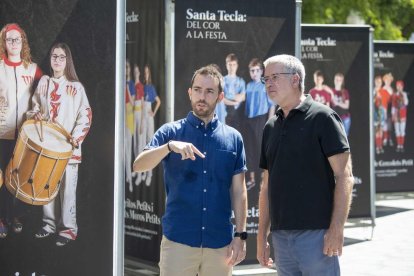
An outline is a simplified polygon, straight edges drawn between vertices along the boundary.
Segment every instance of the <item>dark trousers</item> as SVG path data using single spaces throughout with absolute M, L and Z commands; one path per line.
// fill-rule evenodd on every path
M 5 221 L 10 223 L 12 218 L 21 216 L 23 207 L 23 204 L 8 191 L 6 187 L 5 183 L 4 183 L 0 189 L 0 219 L 4 219 Z M 0 168 L 3 173 L 3 178 L 5 182 L 5 180 L 6 168 L 11 158 L 16 144 L 16 140 L 10 140 L 0 139 Z
M 263 129 L 268 117 L 268 113 L 262 115 L 251 118 L 247 118 L 245 122 L 245 127 L 244 138 L 246 153 L 247 162 L 249 171 L 253 171 L 257 173 L 260 171 L 259 166 L 261 147 L 261 141 Z

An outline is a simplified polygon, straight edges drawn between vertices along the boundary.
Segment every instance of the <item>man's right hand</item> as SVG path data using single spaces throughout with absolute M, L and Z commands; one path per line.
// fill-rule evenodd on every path
M 182 158 L 182 160 L 188 159 L 195 160 L 195 154 L 202 158 L 205 158 L 205 155 L 198 150 L 192 143 L 183 142 L 179 141 L 174 141 L 172 140 L 168 142 L 168 144 L 171 150 L 176 153 L 181 154 Z
M 273 264 L 273 260 L 270 257 L 270 246 L 266 239 L 262 242 L 257 241 L 257 258 L 260 264 L 261 265 L 268 268 L 271 268 Z

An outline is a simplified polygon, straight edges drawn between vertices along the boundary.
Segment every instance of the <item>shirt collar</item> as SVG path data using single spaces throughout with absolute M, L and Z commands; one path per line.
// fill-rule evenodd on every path
M 60 76 L 62 77 L 57 78 L 51 77 L 50 79 L 56 83 L 60 84 L 67 80 L 65 76 L 65 75 Z
M 305 94 L 306 97 L 304 101 L 299 104 L 299 105 L 292 109 L 292 110 L 296 110 L 300 111 L 304 113 L 309 109 L 313 101 L 313 99 L 311 95 L 307 94 Z M 277 117 L 278 116 L 283 116 L 284 118 L 283 112 L 281 108 L 282 107 L 279 107 L 276 112 Z
M 306 97 L 304 101 L 299 104 L 295 109 L 296 109 L 304 113 L 305 112 L 309 109 L 313 101 L 313 99 L 311 95 L 309 94 L 305 94 Z
M 16 67 L 21 65 L 22 63 L 22 61 L 18 62 L 14 62 L 10 61 L 4 54 L 3 59 L 6 65 Z
M 219 121 L 217 116 L 215 113 L 213 119 L 208 123 L 207 127 L 205 127 L 205 123 L 200 119 L 194 115 L 193 111 L 190 111 L 187 116 L 187 119 L 194 127 L 199 128 L 204 128 L 209 129 L 209 128 L 213 129 L 213 130 L 217 128 Z

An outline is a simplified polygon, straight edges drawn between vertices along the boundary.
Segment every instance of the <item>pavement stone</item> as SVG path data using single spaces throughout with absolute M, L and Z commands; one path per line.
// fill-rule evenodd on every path
M 345 245 L 343 250 L 343 254 L 340 258 L 341 272 L 341 276 L 414 276 L 414 192 L 404 193 L 377 194 L 376 199 L 376 210 L 375 227 L 370 226 L 372 225 L 371 220 L 359 220 L 357 224 L 363 227 L 348 227 L 356 221 L 350 220 L 345 230 Z M 276 270 L 263 268 L 258 265 L 249 265 L 245 266 L 236 266 L 233 275 L 276 276 L 277 274 Z M 125 275 L 130 276 L 159 275 L 147 269 L 126 269 Z

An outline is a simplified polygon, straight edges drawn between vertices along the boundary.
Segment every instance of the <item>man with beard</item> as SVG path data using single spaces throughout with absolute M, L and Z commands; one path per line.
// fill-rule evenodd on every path
M 200 68 L 194 74 L 188 92 L 192 108 L 186 118 L 163 125 L 155 134 L 144 150 L 134 162 L 134 171 L 142 172 L 153 169 L 158 163 L 163 162 L 167 198 L 165 214 L 162 219 L 163 233 L 160 256 L 160 275 L 181 276 L 232 275 L 232 267 L 245 259 L 246 249 L 245 239 L 247 238 L 246 227 L 247 197 L 244 174 L 246 170 L 245 152 L 241 135 L 234 129 L 220 122 L 214 112 L 216 106 L 223 98 L 223 77 L 213 65 Z M 235 219 L 235 234 L 230 220 L 233 208 Z

